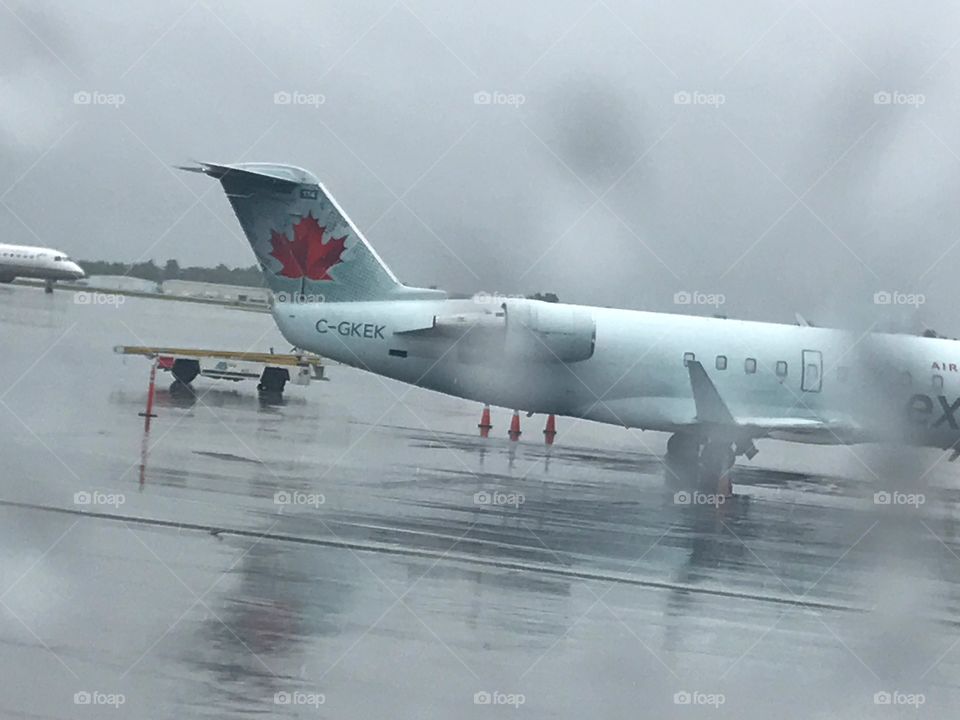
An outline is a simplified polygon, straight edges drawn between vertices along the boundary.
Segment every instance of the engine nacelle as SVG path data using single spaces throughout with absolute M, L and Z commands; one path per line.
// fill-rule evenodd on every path
M 503 305 L 506 317 L 505 353 L 507 357 L 537 360 L 547 362 L 563 362 L 570 363 L 588 359 L 593 355 L 596 341 L 596 325 L 589 312 L 569 306 L 534 300 L 507 300 Z

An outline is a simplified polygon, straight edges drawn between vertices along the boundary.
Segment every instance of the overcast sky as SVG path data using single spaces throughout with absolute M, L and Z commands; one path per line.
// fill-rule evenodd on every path
M 78 258 L 252 264 L 253 256 L 217 184 L 170 168 L 185 161 L 283 161 L 317 173 L 399 277 L 409 284 L 436 285 L 455 291 L 524 292 L 553 289 L 567 301 L 667 311 L 714 312 L 714 307 L 676 305 L 674 294 L 687 291 L 695 301 L 725 300 L 719 311 L 737 317 L 790 321 L 796 311 L 821 322 L 868 321 L 888 309 L 874 304 L 874 292 L 922 294 L 918 316 L 943 332 L 960 333 L 957 281 L 960 257 L 960 5 L 936 0 L 923 3 L 747 0 L 726 3 L 563 0 L 276 2 L 165 0 L 161 2 L 43 2 L 0 1 L 0 236 L 4 241 L 57 247 Z

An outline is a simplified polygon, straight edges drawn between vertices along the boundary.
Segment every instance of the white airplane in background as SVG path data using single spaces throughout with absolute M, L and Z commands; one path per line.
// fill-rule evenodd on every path
M 58 280 L 77 280 L 85 277 L 85 273 L 80 266 L 69 258 L 66 254 L 54 249 L 28 246 L 4 244 L 0 243 L 0 283 L 9 283 L 18 277 L 42 279 L 46 281 L 45 288 L 48 293 L 53 292 L 53 283 Z
M 226 165 L 204 163 L 185 168 L 220 180 L 276 298 L 272 312 L 280 331 L 291 344 L 358 368 L 443 393 L 524 411 L 568 416 L 628 427 L 669 432 L 665 465 L 673 476 L 725 494 L 731 491 L 728 473 L 738 455 L 754 457 L 756 439 L 771 438 L 818 444 L 889 442 L 954 449 L 952 460 L 960 454 L 960 344 L 944 339 L 885 334 L 857 335 L 840 330 L 551 303 L 511 298 L 497 303 L 449 299 L 443 291 L 403 286 L 313 174 L 293 166 L 253 163 Z

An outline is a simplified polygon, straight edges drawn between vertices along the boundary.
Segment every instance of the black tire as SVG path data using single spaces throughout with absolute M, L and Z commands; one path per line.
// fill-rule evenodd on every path
M 700 443 L 699 438 L 693 435 L 684 433 L 675 433 L 669 439 L 667 445 L 667 455 L 673 460 L 684 462 L 696 462 L 698 456 Z
M 699 483 L 702 490 L 709 493 L 713 493 L 717 491 L 720 479 L 730 472 L 735 460 L 735 456 L 732 447 L 729 443 L 715 442 L 706 443 L 700 455 L 700 464 Z
M 281 394 L 290 378 L 288 369 L 275 367 L 265 367 L 258 385 L 258 390 L 263 393 Z
M 180 358 L 182 359 L 176 359 L 171 370 L 173 377 L 178 381 L 184 385 L 188 385 L 200 374 L 200 365 L 198 360 Z
M 666 481 L 671 487 L 690 488 L 696 487 L 698 482 L 700 439 L 694 435 L 685 433 L 674 433 L 667 442 L 667 451 L 664 463 L 664 470 Z

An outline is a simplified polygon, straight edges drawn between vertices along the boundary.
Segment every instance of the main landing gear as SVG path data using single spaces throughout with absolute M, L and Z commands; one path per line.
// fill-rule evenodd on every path
M 696 487 L 703 492 L 726 497 L 732 496 L 732 483 L 730 475 L 735 459 L 733 442 L 704 438 L 688 433 L 675 433 L 668 441 L 665 465 L 670 480 L 678 484 Z

